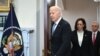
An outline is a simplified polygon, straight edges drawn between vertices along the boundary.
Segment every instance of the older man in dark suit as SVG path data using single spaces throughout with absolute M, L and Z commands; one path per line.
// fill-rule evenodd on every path
M 92 39 L 91 37 L 92 41 L 92 48 L 93 46 L 92 50 L 91 48 L 92 52 L 91 54 L 94 56 L 100 56 L 100 52 L 99 54 L 100 50 L 100 31 L 98 30 L 99 28 L 99 24 L 95 21 L 93 21 L 91 27 L 92 25 Z
M 71 36 L 70 38 L 71 32 L 71 28 L 69 23 L 62 18 L 61 8 L 57 6 L 52 6 L 52 8 L 51 6 L 49 10 L 50 16 L 52 22 L 51 26 L 52 24 L 51 29 L 51 56 L 70 56 L 71 46 L 71 41 L 70 40 Z

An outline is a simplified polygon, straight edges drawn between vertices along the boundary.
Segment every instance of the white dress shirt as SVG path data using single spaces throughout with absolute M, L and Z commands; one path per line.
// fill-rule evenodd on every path
M 82 44 L 84 34 L 84 31 L 77 31 L 78 38 L 78 42 L 81 47 Z

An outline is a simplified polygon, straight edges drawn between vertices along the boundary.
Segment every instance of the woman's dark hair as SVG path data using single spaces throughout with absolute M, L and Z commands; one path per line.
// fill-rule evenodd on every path
M 86 22 L 84 18 L 78 18 L 75 23 L 75 30 L 79 30 L 77 29 L 77 25 L 78 21 L 82 21 L 82 22 L 84 25 L 83 30 L 86 30 Z

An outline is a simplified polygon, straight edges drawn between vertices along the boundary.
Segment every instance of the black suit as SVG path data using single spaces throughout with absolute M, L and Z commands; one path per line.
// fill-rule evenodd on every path
M 56 56 L 70 56 L 70 50 L 71 50 L 70 33 L 71 33 L 71 28 L 68 22 L 66 22 L 65 20 L 62 19 L 60 21 L 58 24 L 54 32 L 53 35 L 51 35 L 51 56 L 55 56 L 56 55 Z M 52 28 L 52 27 L 51 27 Z M 52 29 L 51 30 L 52 30 Z
M 100 32 L 98 30 L 96 37 L 95 44 L 92 44 L 92 50 L 91 48 L 92 54 L 91 52 L 92 56 L 100 56 L 100 52 L 99 54 L 100 50 Z M 91 34 L 92 36 L 92 33 Z M 92 41 L 92 38 L 91 39 Z
M 92 45 L 91 40 L 91 32 L 90 32 L 86 30 L 84 31 L 83 38 L 81 46 L 79 44 L 77 32 L 76 30 L 72 32 L 72 38 L 71 36 L 72 46 L 73 44 L 71 52 L 71 56 L 92 56 L 90 55 L 91 51 L 90 48 L 91 50 L 91 43 Z

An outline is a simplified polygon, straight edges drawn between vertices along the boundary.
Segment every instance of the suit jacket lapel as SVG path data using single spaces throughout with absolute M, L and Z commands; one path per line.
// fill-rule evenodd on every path
M 80 46 L 83 46 L 86 41 L 84 41 L 88 38 L 87 37 L 86 31 L 84 31 L 83 40 L 82 41 L 82 45 Z
M 75 31 L 75 34 L 77 43 L 79 46 L 80 47 L 78 39 L 77 31 Z
M 85 38 L 86 38 L 86 34 L 84 30 L 84 33 L 81 46 L 82 48 Z
M 52 29 L 54 22 L 51 22 L 51 36 L 52 34 Z
M 96 36 L 96 40 L 94 41 L 97 41 L 99 37 L 99 31 L 98 31 Z

